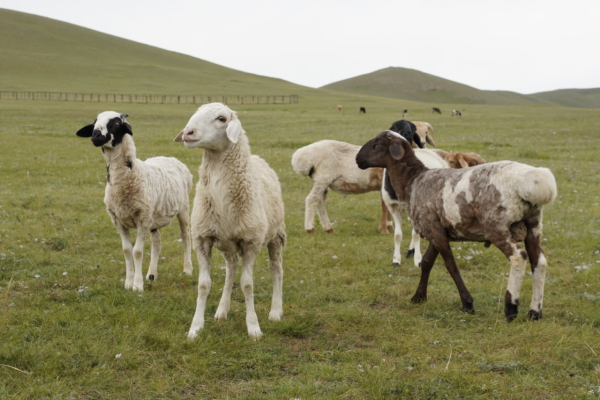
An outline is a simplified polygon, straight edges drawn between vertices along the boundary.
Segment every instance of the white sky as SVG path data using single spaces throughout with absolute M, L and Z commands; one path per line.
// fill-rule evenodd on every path
M 310 87 L 317 87 L 391 66 L 414 69 L 482 89 L 515 91 L 524 94 L 567 88 L 600 88 L 600 0 L 412 0 L 305 0 L 301 1 L 269 0 L 156 1 L 105 0 L 92 2 L 84 0 L 0 0 L 0 7 L 48 17 L 161 48 L 186 54 L 238 70 L 282 79 Z

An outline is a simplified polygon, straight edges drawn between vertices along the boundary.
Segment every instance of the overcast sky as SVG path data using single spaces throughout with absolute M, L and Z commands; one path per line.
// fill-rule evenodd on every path
M 91 2 L 83 0 L 0 0 L 0 7 L 52 18 L 135 41 L 186 54 L 238 70 L 282 79 L 310 87 L 317 87 L 392 66 L 410 68 L 482 89 L 493 90 L 508 90 L 526 94 L 565 88 L 600 88 L 600 0 L 501 0 L 344 0 L 312 0 L 294 1 L 278 0 L 146 1 L 108 0 Z

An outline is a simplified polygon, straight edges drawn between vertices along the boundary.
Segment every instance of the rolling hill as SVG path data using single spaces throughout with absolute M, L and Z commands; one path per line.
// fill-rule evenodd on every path
M 103 93 L 236 95 L 245 94 L 257 95 L 290 94 L 316 90 L 297 85 L 283 80 L 245 73 L 189 56 L 134 42 L 71 24 L 47 18 L 0 8 L 0 35 L 3 39 L 0 43 L 0 90 L 27 91 L 63 91 Z
M 396 67 L 391 67 L 326 85 L 321 88 L 351 93 L 355 93 L 431 103 L 483 104 L 498 105 L 549 105 L 575 107 L 600 107 L 600 89 L 567 89 L 526 95 L 508 91 L 492 91 L 482 90 L 412 69 Z

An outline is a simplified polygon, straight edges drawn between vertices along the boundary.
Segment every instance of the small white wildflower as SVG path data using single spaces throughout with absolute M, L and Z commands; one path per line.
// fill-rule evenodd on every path
M 410 365 L 407 369 L 408 372 L 412 371 L 413 369 L 412 365 L 411 367 Z
M 577 193 L 577 190 L 573 190 L 574 193 Z
M 433 341 L 432 343 L 435 345 L 439 343 L 439 341 Z
M 126 325 L 122 327 L 125 329 L 128 329 L 129 327 L 130 326 Z
M 586 265 L 583 265 L 582 268 L 584 270 L 586 270 L 590 268 Z
M 464 256 L 465 261 L 466 260 L 470 260 L 474 258 L 473 257 L 468 255 Z
M 388 277 L 391 278 L 392 276 L 392 274 L 389 274 Z
M 37 274 L 35 276 L 36 279 L 40 278 L 40 276 L 41 275 Z
M 461 319 L 460 322 L 466 322 L 466 320 L 465 319 Z
M 14 303 L 10 303 L 9 306 L 11 307 L 15 306 L 15 303 L 13 302 Z
M 300 283 L 303 284 L 304 282 L 304 280 L 301 280 Z
M 120 359 L 122 356 L 122 354 L 120 353 L 115 356 L 116 359 Z
M 593 253 L 597 255 L 600 254 L 600 250 L 597 250 Z
M 68 273 L 66 271 L 61 274 L 64 276 L 66 276 Z
M 574 269 L 578 271 L 582 269 L 582 267 L 580 266 L 574 266 Z
M 333 259 L 337 259 L 338 258 L 337 255 L 333 255 L 332 257 Z
M 344 244 L 343 242 L 342 247 L 345 247 L 345 243 Z
M 34 241 L 35 242 L 37 243 L 38 242 L 38 238 L 35 238 Z

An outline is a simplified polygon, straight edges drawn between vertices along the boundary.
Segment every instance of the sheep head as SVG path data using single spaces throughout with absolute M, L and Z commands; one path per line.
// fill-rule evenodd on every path
M 76 134 L 80 137 L 91 137 L 92 142 L 96 147 L 113 148 L 119 145 L 122 141 L 125 134 L 132 135 L 132 129 L 130 124 L 125 119 L 129 115 L 110 111 L 99 113 L 93 124 L 88 125 L 80 129 Z
M 201 106 L 191 118 L 186 126 L 177 136 L 174 140 L 176 142 L 183 142 L 186 147 L 191 148 L 202 148 L 210 150 L 221 151 L 225 150 L 231 143 L 237 143 L 239 139 L 245 132 L 235 112 L 230 109 L 225 105 L 220 103 L 211 103 Z
M 416 125 L 409 121 L 404 120 L 400 120 L 393 123 L 389 130 L 398 133 L 410 143 L 414 143 L 420 148 L 424 148 L 424 144 L 422 142 L 420 137 L 417 132 L 417 128 Z
M 375 168 L 388 168 L 403 158 L 409 147 L 412 154 L 411 144 L 402 136 L 395 132 L 389 130 L 381 133 L 376 137 L 370 140 L 364 145 L 360 149 L 356 157 L 356 163 L 360 169 Z

